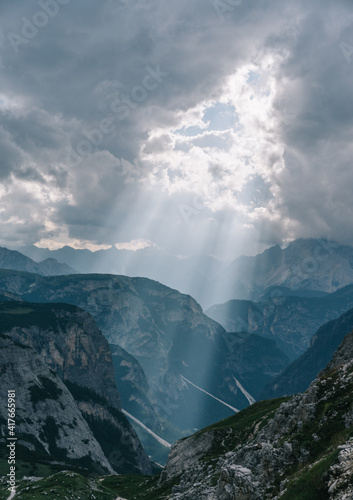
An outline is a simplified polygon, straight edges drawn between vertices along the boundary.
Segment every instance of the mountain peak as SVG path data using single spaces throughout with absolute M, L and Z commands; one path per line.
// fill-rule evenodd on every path
M 0 269 L 5 269 L 29 272 L 43 276 L 59 275 L 78 274 L 75 270 L 66 264 L 62 264 L 53 258 L 48 258 L 41 262 L 36 262 L 32 259 L 15 250 L 10 250 L 4 247 L 0 247 Z

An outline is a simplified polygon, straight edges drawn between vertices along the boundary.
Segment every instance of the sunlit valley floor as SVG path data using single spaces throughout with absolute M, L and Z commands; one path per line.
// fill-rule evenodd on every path
M 17 485 L 15 498 L 95 499 L 222 499 L 347 499 L 352 497 L 353 452 L 353 248 L 319 240 L 297 240 L 284 250 L 276 246 L 255 257 L 244 257 L 218 269 L 213 261 L 211 274 L 206 273 L 210 262 L 199 264 L 197 278 L 185 286 L 172 287 L 196 262 L 178 262 L 178 271 L 162 284 L 147 273 L 151 256 L 141 258 L 140 267 L 146 278 L 136 277 L 133 268 L 128 276 L 87 272 L 88 268 L 77 269 L 78 260 L 34 260 L 17 252 L 0 249 L 0 335 L 1 425 L 0 485 L 1 499 L 10 497 L 7 482 L 7 389 L 16 389 Z M 165 261 L 154 268 L 155 278 L 165 275 Z M 175 290 L 194 292 L 204 309 L 192 296 Z M 93 253 L 87 260 L 89 266 L 95 258 Z

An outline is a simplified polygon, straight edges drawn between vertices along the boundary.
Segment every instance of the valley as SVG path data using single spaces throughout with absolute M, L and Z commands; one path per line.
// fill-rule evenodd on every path
M 2 269 L 0 273 L 0 325 L 2 362 L 1 377 L 6 384 L 21 386 L 20 397 L 26 408 L 26 418 L 19 409 L 18 484 L 15 498 L 35 498 L 50 486 L 60 498 L 77 498 L 71 484 L 77 483 L 83 498 L 126 499 L 196 499 L 203 497 L 226 500 L 246 494 L 249 499 L 274 498 L 281 490 L 284 498 L 295 492 L 312 460 L 322 466 L 329 481 L 331 468 L 336 471 L 337 441 L 350 449 L 349 389 L 343 402 L 337 403 L 335 398 L 341 398 L 341 386 L 349 385 L 353 298 L 353 284 L 336 290 L 299 291 L 285 287 L 268 288 L 257 302 L 237 299 L 204 311 L 192 297 L 150 279 L 100 274 L 71 274 L 51 276 L 14 269 Z M 337 421 L 347 422 L 343 430 L 341 422 L 331 443 L 319 438 L 323 443 L 319 451 L 301 441 L 301 429 L 315 425 L 312 435 L 324 435 L 316 415 L 324 415 L 320 401 L 332 397 L 331 407 L 343 408 Z M 337 370 L 337 384 L 326 394 L 328 369 Z M 296 477 L 296 463 L 302 463 L 304 468 Z M 270 473 L 260 464 L 271 460 Z M 40 476 L 29 485 L 27 475 Z M 0 468 L 6 469 L 4 454 L 0 459 Z M 75 453 L 67 440 L 71 440 L 75 436 Z M 21 259 L 15 254 L 15 268 Z M 344 358 L 347 368 L 337 362 Z M 44 423 L 39 416 L 45 411 Z M 28 366 L 28 373 L 19 367 Z

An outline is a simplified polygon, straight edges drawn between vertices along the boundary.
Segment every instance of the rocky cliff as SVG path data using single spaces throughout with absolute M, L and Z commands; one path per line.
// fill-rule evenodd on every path
M 145 372 L 160 417 L 169 422 L 182 432 L 190 432 L 230 415 L 249 404 L 253 400 L 248 383 L 258 391 L 288 364 L 287 358 L 269 340 L 265 350 L 266 340 L 254 336 L 248 339 L 229 336 L 219 324 L 207 317 L 194 299 L 148 279 L 118 276 L 92 275 L 65 276 L 47 278 L 21 273 L 0 271 L 0 287 L 12 293 L 17 293 L 27 300 L 45 302 L 65 302 L 80 306 L 91 314 L 110 343 L 119 345 L 136 358 Z M 256 354 L 249 361 L 249 353 Z
M 7 402 L 8 390 L 16 390 L 16 425 L 15 432 L 17 439 L 17 460 L 26 460 L 34 461 L 36 456 L 38 461 L 49 463 L 60 461 L 62 465 L 86 467 L 91 470 L 99 469 L 108 473 L 114 471 L 97 440 L 94 436 L 71 393 L 57 375 L 50 369 L 39 355 L 30 348 L 22 345 L 1 334 L 0 339 L 0 368 L 1 390 L 0 418 L 1 436 L 1 458 L 5 459 L 6 440 L 8 436 L 7 421 Z
M 293 361 L 309 348 L 312 336 L 316 333 L 319 327 L 331 320 L 336 319 L 353 307 L 353 286 L 349 285 L 333 293 L 317 297 L 303 297 L 286 295 L 278 288 L 274 289 L 265 296 L 263 301 L 257 302 L 238 300 L 233 300 L 221 305 L 214 306 L 205 313 L 219 323 L 228 331 L 245 331 L 255 333 L 264 337 L 276 340 L 279 346 L 288 356 Z
M 285 500 L 306 499 L 347 499 L 353 496 L 353 444 L 353 332 L 345 338 L 329 366 L 315 379 L 306 392 L 287 399 L 265 401 L 255 404 L 234 417 L 223 421 L 175 444 L 169 457 L 167 465 L 160 478 L 160 486 L 165 481 L 174 481 L 173 492 L 168 498 L 175 500 L 197 500 L 201 498 L 219 500 L 239 499 L 246 500 L 279 499 Z
M 305 391 L 321 370 L 323 370 L 347 334 L 353 330 L 353 310 L 351 309 L 337 319 L 329 322 L 319 328 L 312 338 L 308 350 L 299 358 L 292 363 L 263 390 L 259 396 L 259 399 L 266 399 L 290 395 Z
M 110 463 L 112 469 L 118 472 L 151 472 L 149 461 L 134 431 L 122 413 L 119 396 L 115 383 L 115 375 L 109 345 L 90 315 L 75 306 L 62 304 L 33 304 L 13 302 L 0 303 L 0 332 L 22 345 L 30 347 L 40 355 L 41 359 L 52 372 L 62 379 L 74 399 L 77 406 Z
M 338 289 L 353 283 L 353 247 L 340 245 L 333 241 L 321 239 L 299 239 L 292 242 L 285 248 L 276 245 L 253 257 L 243 256 L 236 259 L 217 276 L 218 286 L 213 296 L 221 303 L 232 299 L 244 299 L 259 300 L 265 290 L 271 287 L 285 286 L 292 290 L 303 291 L 318 291 L 332 293 Z

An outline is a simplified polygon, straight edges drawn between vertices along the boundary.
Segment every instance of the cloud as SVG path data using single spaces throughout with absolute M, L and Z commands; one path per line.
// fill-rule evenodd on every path
M 147 241 L 177 254 L 208 252 L 226 256 L 302 236 L 328 236 L 353 244 L 349 223 L 353 206 L 350 191 L 353 174 L 350 164 L 352 155 L 353 109 L 352 99 L 353 67 L 341 51 L 340 43 L 353 44 L 353 12 L 349 2 L 343 1 L 242 1 L 219 17 L 212 2 L 179 0 L 125 1 L 18 1 L 3 0 L 0 7 L 1 17 L 0 175 L 2 182 L 1 243 L 21 244 L 45 241 L 54 244 L 77 242 L 102 245 Z M 59 7 L 40 28 L 36 14 L 50 4 Z M 29 35 L 32 23 L 35 34 L 14 48 L 14 35 Z

